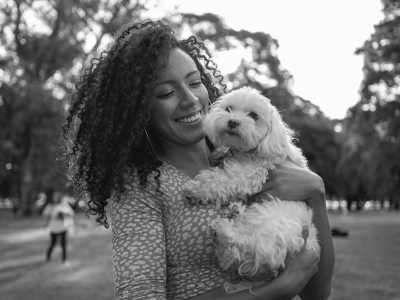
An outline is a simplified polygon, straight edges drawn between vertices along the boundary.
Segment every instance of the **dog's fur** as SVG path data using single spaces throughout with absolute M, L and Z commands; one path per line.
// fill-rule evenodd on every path
M 204 122 L 204 129 L 211 142 L 218 148 L 229 148 L 233 155 L 224 158 L 222 169 L 213 169 L 204 171 L 186 186 L 186 196 L 194 201 L 204 204 L 218 201 L 217 206 L 228 203 L 232 198 L 243 197 L 259 192 L 268 178 L 268 170 L 274 169 L 277 165 L 294 164 L 300 167 L 307 167 L 307 162 L 300 149 L 293 142 L 293 132 L 283 121 L 277 110 L 271 103 L 269 99 L 260 94 L 257 90 L 246 87 L 227 94 L 214 103 Z M 233 121 L 239 124 L 234 128 L 229 128 L 228 123 Z M 257 120 L 251 117 L 251 113 L 257 115 Z
M 287 256 L 291 256 L 300 251 L 304 244 L 303 231 L 308 229 L 307 248 L 319 251 L 316 228 L 312 223 L 312 212 L 304 202 L 282 201 L 276 198 L 272 198 L 267 201 L 246 206 L 239 202 L 231 205 L 235 205 L 238 212 L 234 218 L 219 217 L 213 222 L 212 227 L 216 233 L 216 254 L 221 268 L 242 279 L 255 280 L 266 280 L 275 278 L 285 266 L 285 260 Z
M 268 177 L 268 171 L 279 165 L 290 164 L 307 169 L 307 162 L 300 149 L 293 144 L 293 132 L 283 121 L 277 110 L 268 99 L 255 90 L 245 87 L 227 94 L 214 103 L 204 121 L 205 132 L 212 142 L 217 148 L 226 147 L 230 149 L 230 154 L 223 158 L 222 167 L 216 167 L 200 172 L 194 179 L 187 182 L 184 188 L 185 196 L 196 204 L 214 204 L 217 208 L 226 207 L 237 210 L 236 217 L 218 217 L 211 226 L 216 230 L 217 244 L 217 257 L 223 270 L 236 269 L 239 277 L 249 279 L 275 277 L 284 266 L 286 257 L 299 251 L 304 245 L 302 230 L 306 229 L 309 233 L 307 247 L 319 251 L 316 228 L 312 223 L 312 212 L 303 202 L 292 202 L 266 198 L 260 203 L 251 204 L 239 201 L 260 192 Z

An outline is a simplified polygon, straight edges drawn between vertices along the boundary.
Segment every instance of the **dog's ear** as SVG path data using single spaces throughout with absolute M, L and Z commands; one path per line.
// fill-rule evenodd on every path
M 211 142 L 215 147 L 219 147 L 220 145 L 215 128 L 215 120 L 218 116 L 218 113 L 221 109 L 221 104 L 222 98 L 220 98 L 211 105 L 208 113 L 207 113 L 205 118 L 203 122 L 203 129 L 205 133 Z
M 292 138 L 293 132 L 285 123 L 282 119 L 278 111 L 274 106 L 270 105 L 269 120 L 269 131 L 266 136 L 261 142 L 257 148 L 258 153 L 263 156 L 269 159 L 275 163 L 281 163 L 289 156 L 291 151 L 290 146 Z
M 257 149 L 259 154 L 264 156 L 268 159 L 275 163 L 281 163 L 285 160 L 288 159 L 297 165 L 301 167 L 307 167 L 307 161 L 302 152 L 293 142 L 294 131 L 287 126 L 287 125 L 282 119 L 279 113 L 275 107 L 271 105 L 270 118 L 270 131 L 260 144 Z
M 288 156 L 291 161 L 295 164 L 299 166 L 304 168 L 308 168 L 308 164 L 307 160 L 303 154 L 302 150 L 300 148 L 293 144 L 292 139 L 289 144 L 289 149 Z

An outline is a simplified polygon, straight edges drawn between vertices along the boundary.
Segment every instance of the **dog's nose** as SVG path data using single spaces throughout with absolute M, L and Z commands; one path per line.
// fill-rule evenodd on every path
M 234 129 L 235 128 L 240 124 L 238 121 L 234 120 L 229 120 L 228 122 L 228 126 L 230 129 Z

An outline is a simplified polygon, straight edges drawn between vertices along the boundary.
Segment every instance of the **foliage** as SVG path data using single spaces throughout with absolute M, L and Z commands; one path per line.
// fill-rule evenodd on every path
M 346 184 L 343 190 L 345 196 L 354 198 L 354 200 L 363 201 L 370 199 L 384 200 L 389 199 L 394 207 L 399 208 L 400 202 L 400 85 L 400 2 L 395 0 L 382 0 L 384 17 L 382 21 L 375 26 L 375 30 L 370 37 L 356 52 L 364 57 L 364 77 L 361 87 L 361 100 L 349 110 L 347 116 L 343 122 L 343 138 L 342 157 L 339 167 L 339 174 L 346 179 Z
M 293 93 L 291 89 L 292 77 L 288 71 L 283 68 L 278 56 L 277 51 L 279 46 L 278 41 L 268 34 L 263 32 L 252 32 L 245 30 L 235 30 L 224 24 L 220 17 L 213 14 L 208 13 L 203 15 L 184 14 L 179 24 L 184 24 L 205 41 L 215 51 L 239 48 L 251 53 L 251 59 L 243 59 L 237 69 L 232 73 L 227 75 L 228 85 L 232 88 L 249 85 L 258 89 L 266 96 L 270 98 L 273 104 L 277 106 L 286 121 L 296 132 L 299 144 L 309 161 L 310 167 L 324 178 L 327 192 L 331 196 L 338 195 L 337 186 L 338 181 L 334 171 L 339 158 L 339 146 L 334 129 L 335 123 L 326 117 L 319 108 L 311 102 Z
M 359 102 L 349 110 L 345 120 L 331 120 L 324 115 L 318 106 L 294 93 L 291 88 L 293 79 L 289 71 L 285 70 L 278 56 L 279 42 L 267 33 L 232 29 L 219 16 L 209 13 L 201 15 L 187 14 L 173 14 L 166 16 L 165 21 L 170 23 L 180 34 L 189 31 L 199 36 L 214 53 L 231 49 L 241 49 L 246 53 L 235 71 L 226 75 L 227 84 L 230 89 L 248 84 L 260 90 L 277 106 L 284 118 L 295 131 L 300 145 L 309 160 L 311 168 L 323 177 L 329 197 L 339 196 L 358 203 L 360 208 L 366 199 L 390 199 L 394 205 L 400 205 L 400 143 L 399 139 L 400 115 L 399 85 L 400 79 L 400 11 L 399 0 L 382 0 L 384 17 L 370 37 L 356 52 L 364 57 L 364 79 L 361 85 L 361 97 Z M 61 150 L 58 141 L 69 98 L 82 66 L 105 47 L 121 24 L 134 20 L 143 20 L 149 11 L 149 1 L 119 0 L 76 1 L 46 0 L 8 0 L 0 2 L 0 197 L 20 197 L 22 209 L 28 211 L 37 193 L 48 188 L 66 189 L 67 181 L 63 163 L 59 159 Z
M 60 142 L 61 127 L 68 104 L 68 100 L 78 76 L 78 71 L 87 59 L 91 58 L 99 46 L 103 46 L 112 33 L 123 23 L 140 16 L 146 8 L 145 1 L 102 1 L 20 0 L 9 0 L 0 2 L 0 129 L 0 197 L 19 197 L 21 209 L 24 214 L 29 214 L 38 192 L 49 188 L 63 190 L 67 188 L 67 181 Z

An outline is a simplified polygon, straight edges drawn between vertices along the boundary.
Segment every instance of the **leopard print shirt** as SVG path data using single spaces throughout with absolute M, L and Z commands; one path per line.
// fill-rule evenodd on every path
M 137 180 L 133 178 L 126 187 L 126 192 L 117 200 L 112 201 L 111 210 L 111 223 L 113 234 L 113 263 L 116 295 L 119 300 L 134 299 L 186 299 L 206 292 L 223 284 L 223 275 L 218 267 L 214 252 L 213 241 L 209 223 L 216 215 L 216 211 L 211 207 L 194 207 L 185 203 L 181 194 L 183 184 L 190 178 L 169 164 L 164 163 L 160 168 L 160 192 L 156 192 L 155 182 L 150 180 L 146 189 L 140 187 Z

